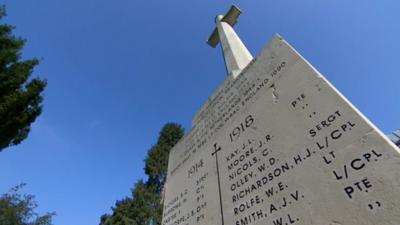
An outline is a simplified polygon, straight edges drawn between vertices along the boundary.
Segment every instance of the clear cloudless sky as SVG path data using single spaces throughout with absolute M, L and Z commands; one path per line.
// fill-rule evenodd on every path
M 25 192 L 35 194 L 39 205 L 38 212 L 56 211 L 55 225 L 83 225 L 98 224 L 101 214 L 111 212 L 110 207 L 119 199 L 130 194 L 130 189 L 137 179 L 145 178 L 143 170 L 146 152 L 156 140 L 160 129 L 165 123 L 171 121 L 180 123 L 188 130 L 194 113 L 226 76 L 220 48 L 212 49 L 204 42 L 213 29 L 215 14 L 226 12 L 232 2 L 237 4 L 243 12 L 235 29 L 253 55 L 257 55 L 274 33 L 279 33 L 323 74 L 379 128 L 386 134 L 400 127 L 400 2 L 395 0 L 327 0 L 263 0 L 247 1 L 206 0 L 198 1 L 170 0 L 166 1 L 154 0 L 4 0 L 0 3 L 7 5 L 8 15 L 3 21 L 16 26 L 15 34 L 28 40 L 23 52 L 23 58 L 37 57 L 42 60 L 32 75 L 48 79 L 48 85 L 45 92 L 43 113 L 33 125 L 29 138 L 19 145 L 0 152 L 0 194 L 19 183 L 26 182 Z

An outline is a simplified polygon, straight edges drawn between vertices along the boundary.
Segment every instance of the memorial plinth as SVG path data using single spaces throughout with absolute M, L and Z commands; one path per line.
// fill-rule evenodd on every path
M 286 225 L 400 225 L 400 150 L 391 142 L 370 122 L 313 67 L 283 39 L 276 34 L 261 53 L 235 77 L 229 75 L 194 116 L 192 128 L 170 152 L 162 225 L 192 225 L 196 224 L 235 225 L 259 224 Z

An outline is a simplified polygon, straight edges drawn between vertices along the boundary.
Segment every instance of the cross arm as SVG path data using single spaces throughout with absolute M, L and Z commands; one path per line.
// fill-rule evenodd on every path
M 222 18 L 219 16 L 216 17 L 216 23 L 217 21 L 218 20 L 228 23 L 229 25 L 233 27 L 237 22 L 237 19 L 241 13 L 241 11 L 236 5 L 232 5 L 225 15 L 222 16 Z M 213 32 L 212 33 L 208 39 L 207 42 L 211 47 L 215 48 L 219 41 L 219 37 L 217 28 L 214 28 Z

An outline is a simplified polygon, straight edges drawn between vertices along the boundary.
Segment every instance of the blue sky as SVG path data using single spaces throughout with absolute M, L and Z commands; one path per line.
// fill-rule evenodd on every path
M 45 96 L 43 113 L 33 125 L 28 139 L 19 145 L 0 152 L 0 194 L 22 181 L 28 183 L 25 191 L 36 195 L 39 205 L 38 212 L 56 211 L 55 225 L 79 225 L 98 224 L 100 215 L 109 211 L 116 200 L 130 194 L 130 189 L 136 180 L 144 177 L 143 170 L 146 152 L 155 141 L 163 124 L 170 121 L 181 123 L 187 130 L 190 126 L 191 117 L 226 75 L 220 48 L 213 49 L 204 43 L 214 26 L 214 18 L 217 13 L 224 13 L 232 3 L 236 3 L 243 12 L 235 29 L 254 56 L 258 54 L 274 33 L 279 33 L 323 74 L 379 128 L 386 134 L 400 127 L 399 85 L 400 33 L 400 1 L 337 0 L 333 1 L 290 0 L 268 1 L 192 1 L 118 0 L 114 1 L 96 0 L 37 0 L 33 1 L 15 0 L 2 0 L 7 7 L 8 15 L 3 21 L 16 25 L 15 33 L 28 40 L 23 52 L 23 58 L 38 57 L 42 61 L 33 74 L 48 80 Z

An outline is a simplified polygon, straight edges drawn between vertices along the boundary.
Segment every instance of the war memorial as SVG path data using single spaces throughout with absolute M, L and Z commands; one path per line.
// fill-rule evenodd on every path
M 232 6 L 225 15 L 216 17 L 216 27 L 207 42 L 212 46 L 221 45 L 228 74 L 224 81 L 200 108 L 193 118 L 192 127 L 177 145 L 171 150 L 166 184 L 162 225 L 245 225 L 249 224 L 270 225 L 400 225 L 400 150 L 365 117 L 308 62 L 278 34 L 273 37 L 259 55 L 253 58 L 232 28 L 237 21 L 240 11 L 236 6 Z

